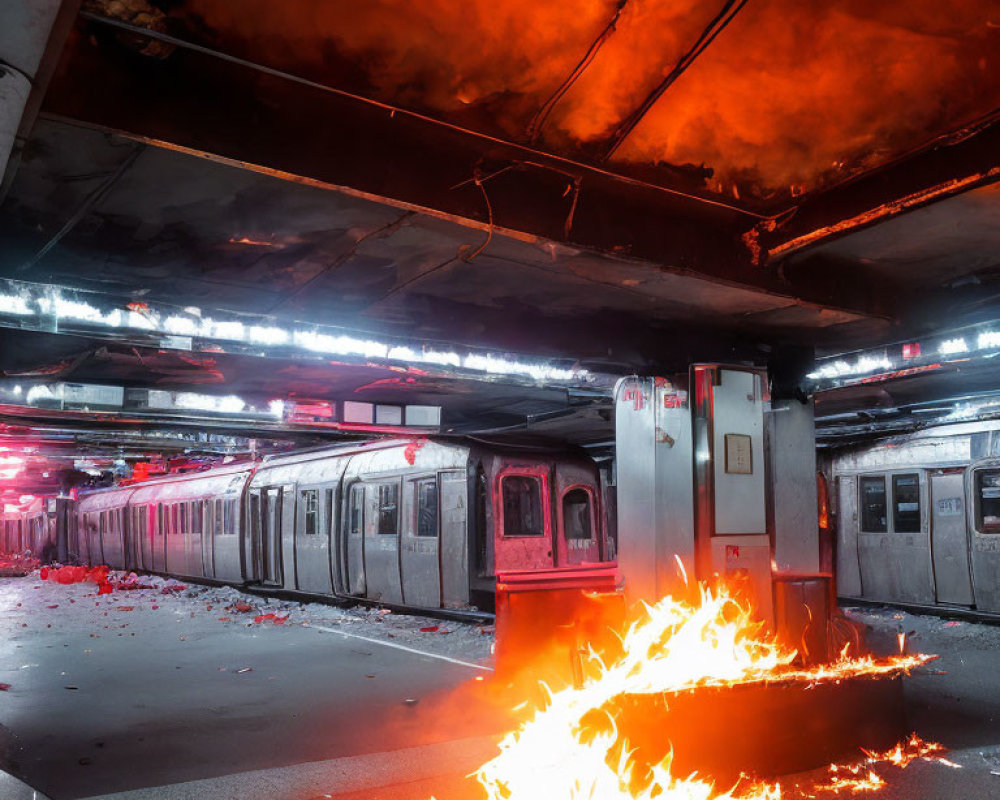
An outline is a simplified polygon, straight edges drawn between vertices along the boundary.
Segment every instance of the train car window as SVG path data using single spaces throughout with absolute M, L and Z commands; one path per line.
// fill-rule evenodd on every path
M 537 477 L 510 475 L 504 477 L 501 482 L 501 491 L 502 495 L 504 536 L 544 536 L 542 510 L 542 495 L 541 482 Z
M 228 500 L 229 509 L 230 507 L 229 520 L 230 520 L 227 532 L 232 535 L 237 535 L 239 523 L 239 504 L 237 499 Z
M 106 512 L 100 512 L 98 516 L 99 534 L 103 537 L 106 531 L 107 521 Z
M 906 474 L 892 476 L 893 496 L 893 528 L 896 533 L 912 533 L 919 532 L 921 528 L 920 493 L 919 474 Z
M 881 476 L 861 477 L 859 482 L 861 499 L 861 530 L 865 532 L 887 532 L 887 510 L 885 478 Z
M 361 535 L 363 530 L 363 500 L 364 486 L 361 484 L 356 484 L 351 487 L 349 511 L 349 533 L 357 535 Z
M 416 523 L 416 536 L 421 537 L 436 537 L 438 530 L 438 490 L 436 477 L 416 482 L 416 494 L 417 498 L 416 509 L 417 518 Z
M 223 510 L 224 506 L 224 501 L 216 499 L 214 502 L 213 535 L 214 536 L 221 536 L 224 530 L 223 526 L 224 518 L 224 514 Z
M 319 510 L 319 495 L 318 490 L 313 489 L 301 491 L 301 497 L 303 502 L 304 514 L 304 531 L 306 535 L 314 535 L 318 533 L 319 526 L 318 522 Z
M 564 535 L 567 540 L 591 540 L 592 536 L 591 517 L 591 500 L 589 492 L 581 488 L 574 488 L 564 494 L 562 504 Z
M 334 516 L 334 490 L 328 487 L 325 491 L 325 526 L 324 535 L 332 529 Z
M 377 533 L 383 535 L 396 535 L 398 531 L 398 485 L 394 483 L 378 484 L 378 506 Z
M 977 505 L 977 528 L 981 533 L 1000 534 L 1000 469 L 985 469 L 976 471 L 975 485 Z
M 200 501 L 196 501 L 192 505 L 191 525 L 190 532 L 199 535 L 202 533 L 204 509 L 204 503 Z

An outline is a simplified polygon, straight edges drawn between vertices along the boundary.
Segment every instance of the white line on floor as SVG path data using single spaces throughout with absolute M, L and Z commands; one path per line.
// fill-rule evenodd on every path
M 371 638 L 329 627 L 314 624 L 309 627 L 326 632 L 338 634 L 347 638 L 352 638 L 419 655 L 440 660 L 474 669 L 493 672 L 493 668 L 486 666 L 416 649 L 399 644 Z

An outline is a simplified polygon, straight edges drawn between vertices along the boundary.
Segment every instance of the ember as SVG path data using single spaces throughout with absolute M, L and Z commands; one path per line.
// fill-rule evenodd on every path
M 592 650 L 579 684 L 548 693 L 547 703 L 536 709 L 526 709 L 520 727 L 500 741 L 500 754 L 480 768 L 475 775 L 491 800 L 527 800 L 531 798 L 697 798 L 701 800 L 773 800 L 791 795 L 780 784 L 745 778 L 728 790 L 716 790 L 712 778 L 689 773 L 674 775 L 675 754 L 669 751 L 657 764 L 640 763 L 615 711 L 629 698 L 646 696 L 672 702 L 668 697 L 696 689 L 740 688 L 795 683 L 804 686 L 830 685 L 857 678 L 898 677 L 934 658 L 922 655 L 901 655 L 879 661 L 870 656 L 851 656 L 846 646 L 835 662 L 808 668 L 795 666 L 796 651 L 783 648 L 763 632 L 750 609 L 735 599 L 727 589 L 701 586 L 699 602 L 690 603 L 668 597 L 644 609 L 644 615 L 624 633 L 620 655 L 605 665 Z M 884 782 L 870 767 L 883 761 L 903 767 L 918 758 L 936 759 L 942 748 L 914 737 L 885 754 L 866 753 L 867 759 L 859 766 L 832 769 L 833 778 L 824 786 L 831 791 L 876 789 Z

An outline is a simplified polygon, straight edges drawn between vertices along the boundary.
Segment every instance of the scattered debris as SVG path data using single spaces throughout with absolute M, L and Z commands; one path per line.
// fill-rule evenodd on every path
M 437 632 L 439 629 L 439 625 L 433 625 L 431 626 L 422 627 L 418 630 L 425 633 Z
M 0 691 L 4 691 L 4 692 L 8 691 L 11 687 L 11 684 L 5 683 L 0 683 Z
M 275 625 L 283 625 L 288 619 L 288 615 L 281 615 L 273 613 L 268 613 L 259 615 L 254 618 L 254 623 L 259 624 L 266 622 L 270 622 Z
M 236 669 L 236 674 L 241 674 L 248 673 L 252 671 L 252 667 L 244 667 L 237 670 Z

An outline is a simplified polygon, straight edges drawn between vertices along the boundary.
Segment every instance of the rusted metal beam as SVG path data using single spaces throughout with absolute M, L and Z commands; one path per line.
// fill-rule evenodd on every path
M 1000 180 L 1000 109 L 971 125 L 947 136 L 938 138 L 916 152 L 857 178 L 804 200 L 795 213 L 781 222 L 763 222 L 756 227 L 754 236 L 761 249 L 762 260 L 772 264 L 806 247 L 833 239 L 942 199 Z

